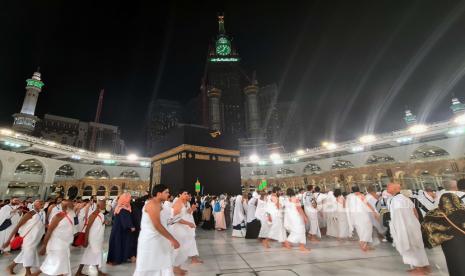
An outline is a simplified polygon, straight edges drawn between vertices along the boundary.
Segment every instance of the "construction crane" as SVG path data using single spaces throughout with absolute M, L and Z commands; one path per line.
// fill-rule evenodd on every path
M 99 123 L 103 102 L 104 93 L 104 89 L 101 89 L 98 102 L 97 109 L 95 117 L 94 123 Z M 96 147 L 97 131 L 97 125 L 95 125 L 93 129 L 92 127 L 92 134 L 90 142 L 89 148 L 91 151 L 95 151 Z

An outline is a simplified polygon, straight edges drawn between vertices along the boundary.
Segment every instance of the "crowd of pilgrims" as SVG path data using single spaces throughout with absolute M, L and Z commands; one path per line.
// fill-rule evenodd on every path
M 129 193 L 123 193 L 115 200 L 79 199 L 73 200 L 58 198 L 45 202 L 29 198 L 24 201 L 14 198 L 0 203 L 0 246 L 2 255 L 9 255 L 11 250 L 21 250 L 6 270 L 12 275 L 19 263 L 26 269 L 26 275 L 71 275 L 70 246 L 84 247 L 76 275 L 83 275 L 83 266 L 95 266 L 99 275 L 107 275 L 100 270 L 104 261 L 109 265 L 117 265 L 128 262 L 136 263 L 134 275 L 183 275 L 188 272 L 182 268 L 187 263 L 202 264 L 196 244 L 196 227 L 208 230 L 224 231 L 232 228 L 232 236 L 237 238 L 256 239 L 267 249 L 271 242 L 279 242 L 284 249 L 291 249 L 295 245 L 302 253 L 311 253 L 307 241 L 318 243 L 323 236 L 335 238 L 342 243 L 348 240 L 358 240 L 361 251 L 373 250 L 382 242 L 390 242 L 401 255 L 404 263 L 410 266 L 409 273 L 424 275 L 431 273 L 425 249 L 441 245 L 450 275 L 465 275 L 465 266 L 462 255 L 465 244 L 465 179 L 457 181 L 446 181 L 443 188 L 434 191 L 430 186 L 418 191 L 402 190 L 400 184 L 390 183 L 385 190 L 378 192 L 374 186 L 369 186 L 362 193 L 357 186 L 352 186 L 349 195 L 339 189 L 324 192 L 317 186 L 308 185 L 306 189 L 282 191 L 279 187 L 243 195 L 193 196 L 186 190 L 181 190 L 174 197 L 166 185 L 155 185 L 151 194 L 133 199 Z M 108 254 L 104 260 L 105 228 L 111 224 Z M 45 259 L 40 263 L 39 255 L 45 255 Z

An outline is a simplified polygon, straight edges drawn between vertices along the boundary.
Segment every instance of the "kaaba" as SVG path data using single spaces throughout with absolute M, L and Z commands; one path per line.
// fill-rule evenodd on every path
M 212 132 L 207 128 L 202 126 L 182 124 L 173 129 L 161 140 L 155 144 L 155 156 L 152 157 L 151 174 L 150 182 L 152 186 L 162 183 L 166 185 L 170 188 L 171 193 L 176 193 L 182 189 L 185 189 L 195 195 L 195 183 L 200 181 L 200 190 L 199 194 L 210 194 L 218 195 L 224 193 L 233 194 L 237 194 L 241 193 L 241 185 L 239 157 L 240 153 L 238 148 L 237 139 L 223 135 L 218 132 Z

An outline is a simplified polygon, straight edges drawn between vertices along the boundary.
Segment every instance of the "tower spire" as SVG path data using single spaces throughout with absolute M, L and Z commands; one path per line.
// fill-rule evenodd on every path
M 222 14 L 218 14 L 219 33 L 221 35 L 225 35 L 226 33 L 224 23 L 224 13 L 220 13 Z
M 40 119 L 35 115 L 35 111 L 39 95 L 41 92 L 44 85 L 41 79 L 41 74 L 38 67 L 38 70 L 33 73 L 32 77 L 26 80 L 26 95 L 23 102 L 22 108 L 20 113 L 13 114 L 14 119 L 13 126 L 14 130 L 31 134 L 35 132 L 36 124 Z

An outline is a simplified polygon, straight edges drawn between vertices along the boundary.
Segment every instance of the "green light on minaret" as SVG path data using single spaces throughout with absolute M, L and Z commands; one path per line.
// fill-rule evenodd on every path
M 33 79 L 27 79 L 26 82 L 27 82 L 27 86 L 39 88 L 37 89 L 41 89 L 44 85 L 44 83 L 42 81 Z

